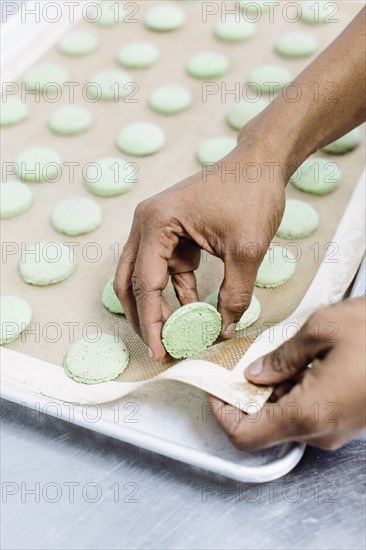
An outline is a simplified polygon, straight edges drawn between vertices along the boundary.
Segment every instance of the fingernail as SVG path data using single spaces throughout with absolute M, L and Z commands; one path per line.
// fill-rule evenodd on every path
M 152 352 L 151 348 L 148 348 L 149 357 L 152 358 L 154 357 L 153 350 Z
M 236 324 L 234 323 L 230 323 L 226 328 L 224 332 L 224 337 L 229 338 L 233 337 L 235 333 L 236 328 Z
M 263 358 L 259 358 L 250 365 L 247 369 L 248 374 L 253 376 L 257 376 L 261 374 L 263 370 Z

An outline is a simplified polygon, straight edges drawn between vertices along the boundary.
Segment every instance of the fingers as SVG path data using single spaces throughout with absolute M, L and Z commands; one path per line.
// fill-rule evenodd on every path
M 182 306 L 194 302 L 199 301 L 197 290 L 197 283 L 195 275 L 193 272 L 189 272 L 185 273 L 180 273 L 172 275 L 171 279 L 178 299 Z
M 139 249 L 132 278 L 132 284 L 142 338 L 149 347 L 151 356 L 157 360 L 162 360 L 167 356 L 161 340 L 162 326 L 172 311 L 162 295 L 162 290 L 166 287 L 169 278 L 168 269 L 168 262 L 175 248 L 178 238 L 173 234 L 169 236 L 167 232 L 161 235 L 154 235 L 154 238 L 142 235 Z
M 259 263 L 256 261 L 248 261 L 246 262 L 242 259 L 235 257 L 235 254 L 231 254 L 224 257 L 225 269 L 224 278 L 219 293 L 218 308 L 222 316 L 223 322 L 222 335 L 226 338 L 232 337 L 235 331 L 235 325 L 249 306 L 251 301 Z
M 292 379 L 304 370 L 319 354 L 323 354 L 329 350 L 331 346 L 330 342 L 326 338 L 322 338 L 312 330 L 315 316 L 313 316 L 302 328 L 297 334 L 271 353 L 259 359 L 253 363 L 246 369 L 245 374 L 246 378 L 254 383 L 267 385 L 276 384 Z

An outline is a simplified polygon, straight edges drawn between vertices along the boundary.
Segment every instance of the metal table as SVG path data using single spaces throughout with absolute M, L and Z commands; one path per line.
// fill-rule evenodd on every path
M 6 549 L 180 549 L 329 549 L 360 549 L 365 547 L 365 438 L 360 436 L 336 452 L 324 452 L 308 447 L 302 461 L 290 474 L 278 481 L 260 485 L 235 483 L 165 458 L 2 400 L 3 417 L 1 439 L 2 463 L 2 533 L 1 548 Z

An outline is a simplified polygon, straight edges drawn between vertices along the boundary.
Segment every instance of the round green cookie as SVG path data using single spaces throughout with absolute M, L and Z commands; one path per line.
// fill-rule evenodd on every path
M 217 52 L 207 51 L 195 55 L 189 59 L 186 68 L 188 73 L 192 76 L 202 79 L 209 79 L 223 77 L 229 69 L 229 61 L 225 55 Z
M 316 210 L 309 204 L 301 200 L 287 199 L 284 214 L 280 225 L 277 231 L 277 236 L 290 240 L 304 238 L 315 232 L 319 225 L 319 216 Z
M 223 41 L 228 42 L 239 42 L 247 40 L 255 35 L 256 31 L 256 27 L 255 23 L 249 22 L 242 19 L 238 13 L 238 15 L 232 14 L 226 14 L 226 16 L 220 21 L 217 24 L 214 31 L 216 37 Z
M 271 93 L 272 89 L 275 92 L 282 90 L 292 79 L 290 72 L 283 66 L 272 64 L 262 64 L 264 65 L 259 65 L 251 72 L 248 80 L 255 88 L 259 87 L 263 93 Z
M 282 285 L 291 279 L 295 272 L 296 268 L 295 257 L 287 250 L 279 246 L 275 246 L 271 245 L 268 250 L 259 268 L 255 284 L 257 287 L 274 288 Z
M 221 329 L 221 316 L 213 306 L 203 302 L 195 302 L 181 307 L 177 310 L 168 318 L 163 327 L 162 335 L 163 345 L 170 355 L 175 358 L 188 358 L 204 350 L 208 347 L 216 340 L 220 333 Z
M 66 235 L 73 236 L 77 236 L 89 233 L 93 231 L 100 226 L 102 219 L 102 215 L 100 207 L 93 199 L 85 197 L 71 197 L 59 203 L 54 209 L 51 216 L 51 223 L 55 230 Z
M 136 184 L 135 173 L 135 165 L 118 157 L 105 157 L 90 164 L 84 172 L 84 182 L 87 189 L 92 193 L 99 196 L 108 197 L 119 195 L 127 192 Z
M 89 129 L 92 123 L 92 117 L 90 113 L 86 108 L 76 105 L 67 105 L 57 109 L 57 110 L 53 112 L 49 120 L 49 126 L 52 131 L 58 134 L 65 135 L 74 135 L 82 133 L 88 129 Z
M 128 43 L 119 50 L 117 54 L 117 59 L 120 64 L 126 67 L 139 69 L 148 68 L 156 63 L 160 56 L 159 50 L 154 43 L 146 41 L 133 41 Z
M 117 101 L 130 95 L 135 89 L 136 84 L 130 75 L 121 69 L 107 69 L 98 72 L 93 75 L 88 83 L 85 93 L 89 100 Z
M 144 19 L 144 25 L 149 29 L 154 31 L 163 32 L 173 31 L 179 29 L 184 23 L 186 18 L 183 10 L 179 7 L 173 4 L 164 3 L 166 4 L 157 5 L 151 8 L 146 12 Z
M 244 313 L 239 321 L 236 325 L 236 331 L 240 331 L 248 327 L 254 323 L 259 318 L 261 311 L 261 306 L 259 301 L 257 297 L 253 295 L 251 302 L 248 308 Z M 218 303 L 218 292 L 215 292 L 206 298 L 204 302 L 208 303 L 217 309 Z
M 30 188 L 26 184 L 15 181 L 9 181 L 7 182 L 1 182 L 0 187 L 0 218 L 10 218 L 18 215 L 26 211 L 31 206 L 33 199 L 33 194 Z
M 96 50 L 98 46 L 99 42 L 97 35 L 93 32 L 88 30 L 84 30 L 80 29 L 71 31 L 66 34 L 59 43 L 58 46 L 59 51 L 65 55 L 72 56 L 80 56 L 88 54 Z
M 123 152 L 132 156 L 145 156 L 153 154 L 162 149 L 166 142 L 165 133 L 158 125 L 148 122 L 137 122 L 128 125 L 122 129 L 117 139 L 117 147 Z
M 359 146 L 361 142 L 361 133 L 360 128 L 356 128 L 346 134 L 335 141 L 329 144 L 323 148 L 323 151 L 330 154 L 344 154 L 353 150 Z
M 107 309 L 113 313 L 120 314 L 124 314 L 125 312 L 123 307 L 115 292 L 113 287 L 114 281 L 114 277 L 112 277 L 106 284 L 103 290 L 101 302 Z
M 16 124 L 21 122 L 28 117 L 29 111 L 27 105 L 19 99 L 14 97 L 2 97 L 0 107 L 0 126 L 8 126 Z
M 319 195 L 324 195 L 333 192 L 340 184 L 342 177 L 340 168 L 335 162 L 331 162 L 321 157 L 311 157 L 303 163 L 291 178 L 291 181 L 294 186 L 304 192 Z
M 47 93 L 51 93 L 55 85 L 58 87 L 63 86 L 70 78 L 68 71 L 61 65 L 54 63 L 41 63 L 34 66 L 25 74 L 24 79 L 26 86 L 26 90 L 41 93 L 47 90 Z
M 103 0 L 96 3 L 91 3 L 87 13 L 88 20 L 94 23 L 98 26 L 103 27 L 111 27 L 115 25 L 119 24 L 123 22 L 127 14 L 126 10 L 121 2 L 114 0 Z
M 200 146 L 197 152 L 197 158 L 200 163 L 204 165 L 211 164 L 219 161 L 228 154 L 236 147 L 237 143 L 237 139 L 233 137 L 229 136 L 220 136 L 206 139 Z
M 280 35 L 276 41 L 274 46 L 277 53 L 286 58 L 301 58 L 310 56 L 316 52 L 319 46 L 317 38 L 313 35 L 309 33 L 300 31 L 291 31 Z
M 78 382 L 88 384 L 94 384 L 111 381 L 118 377 L 127 367 L 129 360 L 129 354 L 125 343 L 111 334 L 100 333 L 89 335 L 88 339 L 81 339 L 72 345 L 65 358 L 64 363 L 65 371 L 69 377 Z
M 75 263 L 73 251 L 67 246 L 58 242 L 40 242 L 27 245 L 22 253 L 19 265 L 19 271 L 23 280 L 27 283 L 38 286 L 46 286 L 58 283 L 63 281 L 71 275 L 75 269 Z
M 154 90 L 149 99 L 149 104 L 153 110 L 163 114 L 169 115 L 181 112 L 189 107 L 192 102 L 192 94 L 187 88 L 179 85 L 164 85 Z
M 34 146 L 22 151 L 17 157 L 16 162 L 17 175 L 22 181 L 26 181 L 38 183 L 42 181 L 50 181 L 55 179 L 60 176 L 62 168 L 62 160 L 59 154 L 54 150 L 48 147 L 42 146 Z
M 20 298 L 13 296 L 0 296 L 0 345 L 9 343 L 15 340 L 30 324 L 32 317 L 32 311 L 27 302 Z
M 262 112 L 269 104 L 265 101 L 261 99 L 254 102 L 251 102 L 247 100 L 242 100 L 237 103 L 233 103 L 228 111 L 227 116 L 227 121 L 232 128 L 239 131 L 241 128 L 253 118 Z
M 328 20 L 330 22 L 334 22 L 338 20 L 333 17 L 337 14 L 334 11 L 334 2 L 330 2 L 327 0 L 321 0 L 313 1 L 305 0 L 300 4 L 301 12 L 301 20 L 306 23 L 311 24 L 320 24 L 324 23 Z

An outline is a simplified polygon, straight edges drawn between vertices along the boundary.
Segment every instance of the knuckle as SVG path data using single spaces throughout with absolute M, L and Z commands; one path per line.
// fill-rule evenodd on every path
M 239 289 L 233 292 L 228 292 L 224 290 L 220 292 L 219 301 L 219 308 L 224 308 L 231 313 L 232 316 L 238 321 L 249 306 L 251 301 L 252 295 L 246 291 L 241 291 Z

